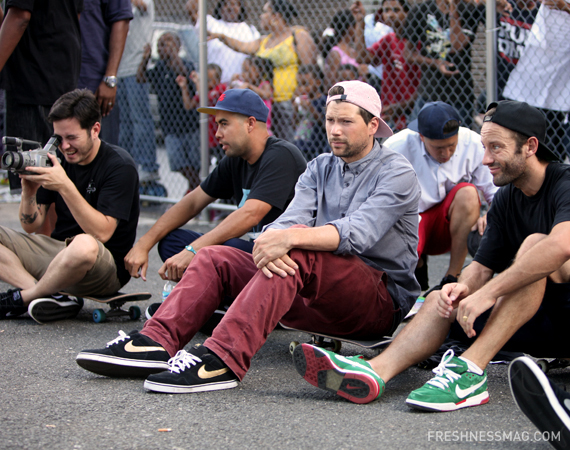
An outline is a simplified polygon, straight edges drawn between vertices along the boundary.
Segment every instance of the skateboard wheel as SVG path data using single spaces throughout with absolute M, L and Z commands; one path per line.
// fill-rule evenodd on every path
M 128 312 L 129 312 L 129 316 L 131 320 L 138 320 L 141 316 L 141 311 L 139 307 L 140 306 L 132 305 L 134 306 L 130 306 Z
M 299 344 L 299 342 L 297 341 L 291 341 L 289 345 L 289 351 L 292 356 L 293 354 L 293 353 L 295 349 Z
M 547 373 L 549 369 L 549 365 L 548 361 L 544 359 L 541 359 L 536 362 L 537 364 L 543 372 L 543 373 Z
M 100 323 L 105 321 L 106 320 L 106 316 L 105 312 L 101 309 L 95 309 L 93 312 L 93 321 L 96 323 Z
M 334 340 L 332 341 L 333 347 L 333 352 L 335 353 L 339 353 L 342 347 L 342 342 L 338 340 Z

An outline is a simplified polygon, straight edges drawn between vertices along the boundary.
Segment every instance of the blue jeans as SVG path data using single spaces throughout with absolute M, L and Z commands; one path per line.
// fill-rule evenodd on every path
M 194 231 L 183 229 L 176 229 L 163 238 L 158 245 L 158 251 L 163 263 L 167 259 L 181 252 L 185 246 L 190 244 L 195 240 L 199 238 L 202 234 Z M 232 238 L 222 244 L 223 245 L 233 247 L 239 249 L 248 253 L 252 253 L 254 242 L 238 238 Z
M 192 168 L 198 171 L 201 165 L 200 146 L 200 139 L 199 130 L 194 130 L 186 134 L 181 135 L 171 134 L 167 134 L 164 141 L 168 156 L 170 169 L 172 172 L 180 171 L 185 168 Z
M 119 78 L 117 93 L 117 100 L 120 110 L 120 122 L 119 145 L 130 153 L 133 157 L 136 163 L 140 165 L 143 170 L 150 172 L 156 172 L 159 167 L 157 160 L 154 127 L 154 122 L 151 115 L 149 99 L 148 84 L 137 83 L 135 76 Z

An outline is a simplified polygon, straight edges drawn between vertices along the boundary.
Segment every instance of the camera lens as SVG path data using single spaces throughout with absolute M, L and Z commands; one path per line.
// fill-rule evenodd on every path
M 23 155 L 19 152 L 15 152 L 7 151 L 2 155 L 1 164 L 3 169 L 13 169 L 17 170 L 24 166 L 24 160 Z

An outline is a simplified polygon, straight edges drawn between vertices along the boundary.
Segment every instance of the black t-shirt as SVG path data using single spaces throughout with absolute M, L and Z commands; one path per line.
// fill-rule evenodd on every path
M 418 42 L 421 46 L 420 52 L 422 56 L 448 61 L 454 64 L 460 73 L 454 76 L 448 77 L 442 74 L 439 69 L 430 65 L 422 66 L 422 76 L 418 90 L 419 94 L 427 101 L 444 101 L 452 104 L 473 102 L 473 82 L 471 72 L 471 47 L 479 22 L 484 21 L 485 6 L 477 8 L 460 1 L 458 8 L 463 33 L 471 40 L 460 52 L 452 52 L 450 37 L 450 23 L 448 14 L 444 15 L 439 9 L 434 0 L 429 0 L 412 8 L 408 15 L 404 26 L 403 37 L 409 41 L 417 48 Z
M 533 197 L 528 197 L 519 189 L 510 184 L 502 188 L 496 193 L 487 216 L 487 227 L 474 260 L 496 272 L 500 272 L 508 268 L 525 238 L 534 233 L 549 234 L 553 227 L 561 222 L 570 221 L 570 166 L 565 164 L 550 163 L 547 167 L 544 181 L 539 191 Z
M 240 208 L 249 199 L 256 199 L 269 204 L 273 207 L 252 231 L 259 232 L 265 225 L 274 221 L 286 208 L 294 195 L 294 188 L 299 176 L 306 170 L 306 161 L 297 147 L 287 141 L 269 136 L 264 151 L 258 160 L 252 166 L 240 157 L 224 157 L 208 177 L 202 182 L 201 186 L 205 193 L 214 198 L 227 199 L 233 199 Z
M 79 15 L 83 9 L 83 0 L 6 0 L 6 14 L 11 6 L 31 12 L 31 19 L 21 39 L 5 65 L 5 89 L 13 92 L 14 99 L 22 104 L 29 104 L 50 106 L 62 95 L 76 88 L 81 64 L 81 41 L 79 23 Z
M 124 266 L 124 258 L 135 242 L 139 213 L 138 176 L 136 166 L 130 154 L 124 150 L 101 141 L 99 152 L 93 161 L 87 165 L 70 164 L 65 161 L 62 155 L 58 152 L 63 168 L 80 193 L 92 207 L 103 214 L 120 220 L 113 235 L 104 245 L 112 254 L 117 267 L 117 275 L 123 286 L 131 278 Z M 56 225 L 51 237 L 58 240 L 63 240 L 84 233 L 72 215 L 61 195 L 56 192 L 40 188 L 36 196 L 38 204 L 50 204 L 55 202 L 57 217 Z
M 176 82 L 177 75 L 163 60 L 159 60 L 154 67 L 146 72 L 146 75 L 158 97 L 159 111 L 161 128 L 165 135 L 176 135 L 180 136 L 198 129 L 199 123 L 199 114 L 195 109 L 187 110 L 184 107 L 181 89 Z M 193 63 L 188 61 L 183 61 L 188 75 L 195 69 Z M 194 83 L 188 78 L 188 87 L 191 98 L 196 90 Z

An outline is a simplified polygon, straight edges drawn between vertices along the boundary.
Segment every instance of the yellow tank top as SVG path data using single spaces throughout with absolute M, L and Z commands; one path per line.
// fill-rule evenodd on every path
M 282 42 L 275 46 L 270 48 L 265 48 L 269 36 L 261 41 L 259 49 L 255 56 L 269 59 L 273 63 L 274 69 L 273 85 L 274 93 L 274 102 L 279 102 L 291 100 L 297 84 L 296 78 L 299 62 L 293 43 L 294 41 L 293 36 L 289 37 Z

